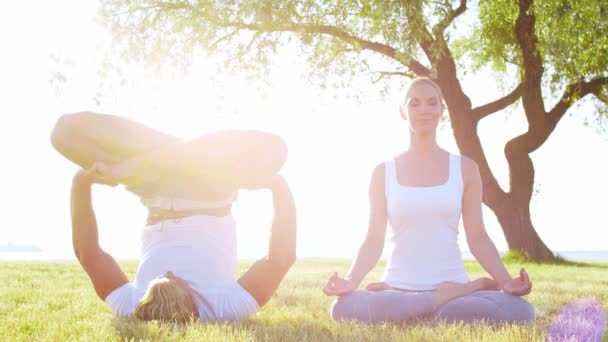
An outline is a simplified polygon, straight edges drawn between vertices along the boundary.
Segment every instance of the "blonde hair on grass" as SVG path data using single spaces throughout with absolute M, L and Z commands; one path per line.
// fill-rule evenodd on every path
M 443 103 L 443 95 L 441 89 L 431 78 L 427 77 L 417 77 L 413 79 L 412 79 L 408 85 L 406 86 L 404 94 L 405 94 L 404 98 L 404 102 L 407 102 L 407 99 L 412 89 L 416 86 L 420 84 L 426 84 L 432 86 L 436 91 L 439 97 L 440 102 Z
M 134 312 L 134 316 L 138 319 L 146 321 L 151 320 L 171 321 L 181 323 L 188 323 L 196 314 L 192 305 L 192 297 L 190 293 L 179 287 L 170 280 L 166 278 L 160 278 L 153 281 L 149 286 L 144 296 L 139 303 Z

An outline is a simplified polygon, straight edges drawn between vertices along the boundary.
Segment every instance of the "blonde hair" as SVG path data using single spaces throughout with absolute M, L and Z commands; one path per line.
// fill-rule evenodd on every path
M 190 293 L 179 287 L 169 279 L 165 278 L 160 278 L 151 282 L 144 296 L 139 303 L 134 312 L 134 316 L 138 319 L 146 321 L 151 320 L 171 321 L 181 323 L 188 323 L 196 314 L 192 305 L 192 297 Z
M 435 89 L 439 97 L 440 104 L 441 103 L 443 103 L 443 95 L 441 89 L 431 78 L 427 77 L 417 77 L 413 79 L 412 79 L 408 85 L 406 86 L 404 94 L 404 102 L 407 102 L 407 97 L 408 99 L 409 94 L 414 87 L 420 84 L 424 84 L 429 85 Z

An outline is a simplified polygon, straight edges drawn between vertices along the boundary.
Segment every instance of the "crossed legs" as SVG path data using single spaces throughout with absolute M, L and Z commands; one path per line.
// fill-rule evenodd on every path
M 84 169 L 88 169 L 96 162 L 114 165 L 119 164 L 128 164 L 124 185 L 133 186 L 165 176 L 188 178 L 188 181 L 200 181 L 204 184 L 213 184 L 235 190 L 239 188 L 252 186 L 274 175 L 283 165 L 287 157 L 287 149 L 283 140 L 277 135 L 253 130 L 228 130 L 207 135 L 188 141 L 183 141 L 176 137 L 168 135 L 136 122 L 112 115 L 87 112 L 62 115 L 51 134 L 51 142 L 58 152 Z
M 534 318 L 534 311 L 530 304 L 521 298 L 512 296 L 499 291 L 490 291 L 495 285 L 491 279 L 481 278 L 467 284 L 447 283 L 440 285 L 436 291 L 411 293 L 392 289 L 383 288 L 376 291 L 355 291 L 345 296 L 339 297 L 333 304 L 331 308 L 331 316 L 335 321 L 352 320 L 363 323 L 373 323 L 389 321 L 397 322 L 422 316 L 449 322 L 463 321 L 468 322 L 479 320 L 495 323 L 531 322 Z
M 59 118 L 51 134 L 51 143 L 59 153 L 84 169 L 88 169 L 96 162 L 103 162 L 107 164 L 115 164 L 136 156 L 142 153 L 151 151 L 161 147 L 179 142 L 178 138 L 155 130 L 139 123 L 118 116 L 88 112 L 78 112 L 80 113 L 65 114 Z

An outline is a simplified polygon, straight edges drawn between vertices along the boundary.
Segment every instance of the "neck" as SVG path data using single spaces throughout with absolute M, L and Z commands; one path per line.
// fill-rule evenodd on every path
M 434 133 L 432 134 L 424 135 L 416 134 L 410 131 L 410 140 L 409 151 L 417 155 L 427 156 L 435 153 L 441 150 L 436 141 L 436 137 Z

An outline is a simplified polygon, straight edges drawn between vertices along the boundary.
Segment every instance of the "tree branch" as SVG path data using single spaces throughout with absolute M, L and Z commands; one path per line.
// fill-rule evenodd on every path
M 411 34 L 417 35 L 416 40 L 420 45 L 425 54 L 432 65 L 437 61 L 437 57 L 433 53 L 433 49 L 435 45 L 435 41 L 432 34 L 427 30 L 427 23 L 424 19 L 423 13 L 422 2 L 415 3 L 415 6 L 410 5 L 408 0 L 402 0 L 406 10 L 405 14 L 410 28 L 414 28 Z
M 261 25 L 230 22 L 223 25 L 263 32 L 274 32 L 278 31 L 298 33 L 303 32 L 325 34 L 337 38 L 350 45 L 361 49 L 373 51 L 395 60 L 408 68 L 418 76 L 426 76 L 430 74 L 430 70 L 426 67 L 415 60 L 409 58 L 401 54 L 392 47 L 384 44 L 363 39 L 350 34 L 334 26 L 324 25 L 302 24 L 293 24 L 289 27 L 280 27 L 270 28 L 262 27 Z
M 436 39 L 440 39 L 443 35 L 447 27 L 459 16 L 467 10 L 466 6 L 467 0 L 460 0 L 460 4 L 456 9 L 450 8 L 445 17 L 434 26 L 432 30 L 434 35 Z
M 311 71 L 311 73 L 315 73 L 319 70 L 326 67 L 330 64 L 335 60 L 336 60 L 336 56 L 334 55 L 330 55 L 329 57 L 321 61 L 322 62 L 314 63 L 317 65 Z M 346 48 L 339 50 L 340 53 L 345 53 L 352 52 L 353 50 Z
M 505 108 L 513 103 L 522 96 L 523 89 L 523 85 L 521 82 L 515 89 L 505 96 L 497 100 L 478 107 L 472 109 L 472 115 L 477 118 L 476 120 L 478 121 L 491 114 L 499 111 Z
M 602 99 L 602 97 L 598 96 L 603 87 L 608 85 L 608 77 L 599 77 L 588 82 L 582 81 L 574 83 L 567 86 L 561 98 L 548 114 L 549 119 L 553 127 L 555 126 L 574 102 L 583 97 L 590 94 L 595 94 L 598 98 Z
M 391 76 L 403 76 L 409 78 L 414 78 L 417 76 L 411 73 L 395 71 L 392 72 L 388 71 L 371 71 L 372 74 L 380 74 L 376 78 L 372 80 L 372 83 L 376 84 L 377 83 L 383 78 Z
M 388 45 L 360 38 L 349 33 L 335 26 L 327 25 L 305 24 L 293 23 L 283 24 L 282 26 L 254 23 L 235 22 L 216 20 L 213 18 L 205 18 L 205 13 L 198 8 L 185 2 L 174 3 L 158 2 L 156 6 L 156 10 L 186 10 L 191 11 L 210 21 L 214 25 L 220 27 L 242 29 L 254 31 L 262 33 L 279 32 L 285 32 L 300 33 L 305 32 L 309 33 L 324 34 L 341 40 L 357 48 L 374 51 L 396 61 L 410 69 L 414 73 L 419 76 L 428 76 L 431 70 L 414 59 L 407 56 L 401 53 L 394 48 Z
M 216 49 L 219 44 L 219 43 L 232 37 L 237 33 L 240 31 L 237 29 L 235 29 L 235 30 L 228 34 L 219 38 L 215 41 L 207 46 L 207 50 L 212 51 Z
M 600 90 L 593 92 L 593 94 L 601 101 L 607 105 L 608 105 L 608 94 L 600 92 L 602 91 Z
M 519 11 L 515 26 L 515 32 L 523 58 L 523 88 L 522 101 L 529 124 L 534 125 L 544 120 L 545 110 L 541 87 L 541 81 L 544 70 L 538 47 L 537 40 L 535 33 L 535 18 L 532 7 L 533 0 L 519 0 Z

